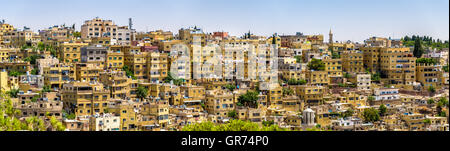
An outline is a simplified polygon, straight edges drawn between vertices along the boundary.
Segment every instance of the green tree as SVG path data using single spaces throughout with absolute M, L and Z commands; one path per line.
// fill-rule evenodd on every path
M 274 120 L 269 120 L 271 121 L 262 121 L 262 125 L 267 126 L 275 125 L 274 124 Z
M 430 98 L 427 102 L 427 104 L 434 104 L 436 102 L 434 100 Z
M 50 121 L 52 128 L 56 130 L 57 131 L 63 131 L 65 130 L 65 126 L 53 116 L 50 118 Z
M 238 102 L 241 104 L 245 106 L 256 108 L 257 106 L 258 95 L 260 95 L 257 92 L 253 91 L 249 91 L 245 94 L 240 96 L 239 95 Z
M 173 81 L 173 84 L 179 86 L 183 84 L 184 83 L 184 79 L 180 79 L 174 78 L 174 77 L 171 72 L 168 72 L 168 75 L 165 79 L 164 77 L 164 82 L 167 83 L 171 83 L 169 82 Z
M 51 89 L 49 85 L 45 85 L 42 90 L 42 93 L 51 92 Z
M 375 97 L 373 96 L 368 96 L 368 101 L 375 101 Z
M 435 93 L 436 91 L 436 90 L 433 86 L 429 86 L 428 91 L 432 93 Z
M 24 75 L 25 73 L 13 70 L 11 71 L 9 71 L 8 74 L 9 76 L 18 77 L 21 75 Z
M 52 56 L 56 58 L 58 56 L 58 52 L 56 51 L 57 50 L 52 47 L 50 47 L 48 48 Z M 61 59 L 60 58 L 60 60 L 61 60 Z
M 237 88 L 236 87 L 235 85 L 228 84 L 224 86 L 225 88 L 231 91 L 233 91 Z
M 348 78 L 347 79 L 351 78 L 351 75 L 349 73 L 345 72 L 344 77 L 344 78 Z
M 325 69 L 325 63 L 322 62 L 324 61 L 317 59 L 313 58 L 309 64 L 308 63 L 308 67 L 312 70 L 320 71 L 324 71 Z
M 308 82 L 307 81 L 302 79 L 298 80 L 294 79 L 289 79 L 287 83 L 290 85 L 304 85 Z
M 134 74 L 134 70 L 133 72 L 127 65 L 124 65 L 122 69 L 124 70 L 122 71 L 125 71 L 127 76 L 132 78 L 133 79 L 137 79 Z
M 43 120 L 39 118 L 33 116 L 31 117 L 26 118 L 26 125 L 28 126 L 28 130 L 33 131 L 45 131 L 45 125 Z
M 378 83 L 381 79 L 381 76 L 379 72 L 378 72 L 374 74 L 371 74 L 371 80 L 373 81 L 377 81 Z
M 144 87 L 138 87 L 137 92 L 136 93 L 138 97 L 142 100 L 148 96 L 148 89 Z
M 283 96 L 290 96 L 294 94 L 294 91 L 292 89 L 288 88 L 283 88 L 282 90 Z
M 342 57 L 337 53 L 337 52 L 333 52 L 332 55 L 332 59 L 338 59 Z
M 447 98 L 445 97 L 441 97 L 439 101 L 439 103 L 443 106 L 449 107 L 447 106 L 449 106 L 449 102 Z
M 414 49 L 413 53 L 416 58 L 421 58 L 424 52 L 422 45 L 422 43 L 420 39 L 416 39 L 414 45 Z
M 20 90 L 18 89 L 12 89 L 9 91 L 7 91 L 7 93 L 10 97 L 15 98 L 17 98 L 17 94 L 18 94 Z
M 438 64 L 438 61 L 436 59 L 428 58 L 418 58 L 416 61 L 416 63 L 420 63 L 433 64 Z
M 437 115 L 440 117 L 447 117 L 446 112 L 442 111 Z
M 37 95 L 35 96 L 31 99 L 31 102 L 37 102 L 40 97 Z
M 431 124 L 431 120 L 430 119 L 426 119 L 422 121 L 424 122 L 422 123 L 427 124 Z
M 365 121 L 368 122 L 372 122 L 379 121 L 380 119 L 380 114 L 377 112 L 379 111 L 373 108 L 366 108 L 363 112 L 363 116 Z
M 46 47 L 46 45 L 42 42 L 38 42 L 37 45 L 37 49 L 40 51 L 44 51 Z
M 302 63 L 303 62 L 302 57 L 303 56 L 294 56 L 295 60 L 296 58 L 296 63 Z
M 71 120 L 76 119 L 76 115 L 74 113 L 66 114 L 68 113 L 64 114 L 66 119 L 70 119 Z
M 76 38 L 81 38 L 81 32 L 79 32 L 75 31 L 77 32 L 73 32 L 73 36 Z
M 349 109 L 340 115 L 344 118 L 348 117 L 352 117 L 354 113 L 354 110 L 351 108 L 349 108 Z
M 379 112 L 381 116 L 384 116 L 387 112 L 387 107 L 383 104 L 381 104 L 379 108 Z
M 23 60 L 31 63 L 29 64 L 35 65 L 36 64 L 36 60 L 40 58 L 40 56 L 38 55 L 32 55 L 30 56 L 29 56 Z
M 227 115 L 229 116 L 227 117 L 233 118 L 235 118 L 233 119 L 237 118 L 237 114 L 235 110 L 231 110 L 233 111 L 229 111 Z
M 33 75 L 38 75 L 39 73 L 38 74 L 38 69 L 34 68 L 35 69 L 32 69 L 30 73 Z
M 187 125 L 182 128 L 182 131 L 287 131 L 287 129 L 285 129 L 281 128 L 276 125 L 265 126 L 261 126 L 256 123 L 250 122 L 251 121 L 234 120 L 230 120 L 230 121 L 224 124 L 215 124 L 209 121 L 207 122 L 198 123 L 192 124 Z

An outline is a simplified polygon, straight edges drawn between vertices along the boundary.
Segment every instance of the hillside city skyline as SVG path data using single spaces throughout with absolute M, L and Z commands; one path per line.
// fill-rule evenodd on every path
M 70 2 L 71 6 L 75 8 L 83 8 L 83 12 L 76 9 L 64 9 L 66 2 L 52 1 L 37 1 L 22 0 L 20 1 L 10 1 L 3 3 L 13 7 L 7 7 L 0 10 L 0 19 L 4 19 L 19 28 L 29 27 L 34 31 L 45 29 L 54 25 L 69 25 L 76 24 L 76 30 L 79 30 L 84 21 L 96 17 L 113 20 L 117 25 L 128 25 L 128 18 L 133 18 L 136 30 L 141 32 L 159 30 L 176 31 L 181 28 L 192 26 L 197 26 L 209 33 L 220 31 L 228 32 L 233 36 L 240 36 L 250 30 L 256 35 L 269 36 L 275 33 L 288 35 L 300 32 L 311 35 L 322 34 L 328 39 L 328 30 L 333 30 L 337 41 L 346 41 L 363 42 L 368 37 L 391 37 L 395 39 L 405 36 L 419 35 L 424 36 L 430 36 L 436 39 L 449 40 L 449 17 L 448 0 L 437 0 L 432 3 L 420 0 L 394 1 L 380 0 L 369 5 L 365 2 L 348 0 L 338 2 L 323 0 L 310 2 L 285 0 L 277 1 L 217 1 L 213 2 L 197 0 L 187 2 L 177 0 L 166 2 L 133 0 L 124 5 L 117 5 L 126 1 L 115 1 L 118 3 L 106 3 L 101 1 L 88 2 L 94 5 L 83 5 L 86 1 Z M 132 6 L 137 8 L 125 11 L 113 11 L 125 6 L 130 8 L 132 4 L 141 4 Z M 147 9 L 155 14 L 146 15 Z M 65 12 L 56 14 L 49 10 Z M 102 6 L 97 8 L 95 4 Z
M 278 1 L 220 1 L 210 2 L 202 0 L 181 1 L 173 0 L 169 2 L 132 0 L 107 3 L 103 0 L 75 2 L 47 1 L 34 2 L 22 0 L 17 2 L 6 1 L 0 13 L 0 40 L 0 131 L 339 131 L 449 131 L 449 108 L 450 84 L 448 27 L 447 13 L 443 13 L 442 1 L 427 2 L 419 0 L 389 2 L 385 0 L 363 2 L 354 0 L 324 1 L 315 2 L 282 0 Z M 195 138 L 189 136 L 181 141 L 181 146 L 198 145 Z M 207 141 L 211 149 L 216 138 L 198 138 Z M 269 137 L 261 136 L 254 139 L 269 144 Z M 239 142 L 241 136 L 235 136 L 234 143 Z

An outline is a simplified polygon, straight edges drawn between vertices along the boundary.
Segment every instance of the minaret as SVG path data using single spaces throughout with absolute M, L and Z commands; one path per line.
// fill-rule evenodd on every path
M 330 28 L 329 37 L 329 44 L 332 44 L 333 42 L 333 34 Z

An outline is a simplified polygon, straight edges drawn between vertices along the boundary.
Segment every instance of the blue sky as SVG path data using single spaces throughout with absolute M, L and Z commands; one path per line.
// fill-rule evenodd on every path
M 140 31 L 150 31 L 158 29 L 170 30 L 177 34 L 178 28 L 193 26 L 202 27 L 206 32 L 227 31 L 232 35 L 240 36 L 249 30 L 258 35 L 270 35 L 276 32 L 280 34 L 295 34 L 295 32 L 302 32 L 306 34 L 324 34 L 327 40 L 330 28 L 334 31 L 335 39 L 340 41 L 351 40 L 360 42 L 371 36 L 380 36 L 398 38 L 404 35 L 420 34 L 447 40 L 449 39 L 449 0 L 163 0 L 48 0 L 10 0 L 1 2 L 0 18 L 13 25 L 20 28 L 24 26 L 30 27 L 34 30 L 42 29 L 61 24 L 71 25 L 75 23 L 78 29 L 85 20 L 91 19 L 97 16 L 106 19 L 110 19 L 119 25 L 128 25 L 128 18 L 132 17 L 134 21 L 134 27 Z

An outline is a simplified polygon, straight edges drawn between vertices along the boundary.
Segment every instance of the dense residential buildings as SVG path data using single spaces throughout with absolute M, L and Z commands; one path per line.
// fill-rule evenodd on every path
M 11 101 L 12 107 L 21 113 L 19 117 L 24 123 L 28 119 L 42 119 L 47 123 L 46 130 L 87 131 L 181 131 L 188 125 L 209 122 L 219 125 L 239 120 L 248 121 L 261 125 L 274 125 L 280 128 L 292 130 L 377 131 L 448 131 L 448 101 L 449 91 L 448 48 L 427 49 L 422 56 L 417 56 L 410 45 L 411 40 L 380 37 L 370 37 L 363 43 L 350 41 L 342 42 L 336 41 L 337 34 L 330 30 L 328 41 L 321 34 L 307 35 L 300 32 L 290 35 L 280 35 L 276 33 L 266 36 L 245 33 L 241 36 L 232 35 L 227 31 L 217 31 L 210 33 L 196 26 L 180 29 L 177 33 L 162 30 L 140 31 L 133 30 L 131 19 L 128 26 L 117 25 L 111 20 L 96 17 L 83 23 L 79 32 L 75 26 L 58 25 L 35 32 L 29 28 L 19 29 L 2 21 L 0 27 L 0 80 L 1 102 Z M 61 122 L 59 128 L 51 125 L 56 122 Z

